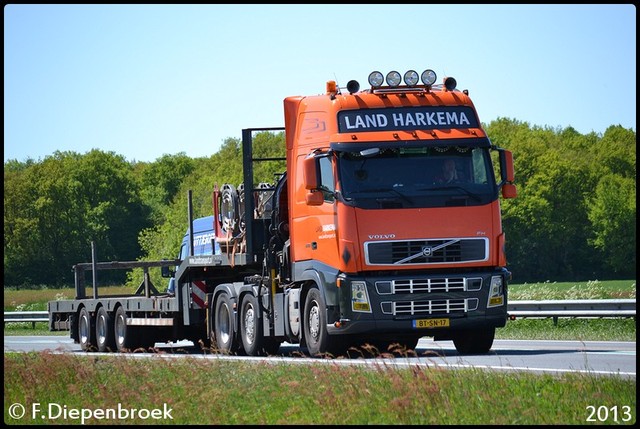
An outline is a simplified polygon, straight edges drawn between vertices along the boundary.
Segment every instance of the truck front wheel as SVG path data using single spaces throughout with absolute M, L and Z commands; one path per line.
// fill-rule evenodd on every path
M 308 351 L 311 356 L 336 355 L 346 352 L 347 344 L 343 338 L 339 336 L 329 336 L 327 328 L 326 306 L 320 290 L 314 287 L 310 289 L 305 300 L 304 315 L 304 335 Z
M 78 322 L 78 337 L 79 341 L 82 351 L 88 352 L 91 351 L 95 351 L 95 331 L 94 327 L 95 323 L 86 307 L 84 307 L 79 311 Z
M 468 354 L 485 354 L 489 352 L 492 346 L 495 335 L 495 328 L 488 328 L 490 329 L 476 330 L 466 330 L 455 333 L 453 337 L 453 341 L 457 351 L 461 354 L 465 355 Z

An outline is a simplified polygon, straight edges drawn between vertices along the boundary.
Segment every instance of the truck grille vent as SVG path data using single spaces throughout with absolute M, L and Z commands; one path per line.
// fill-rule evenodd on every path
M 436 300 L 416 301 L 382 302 L 382 308 L 384 314 L 391 314 L 395 316 L 417 316 L 440 315 L 463 313 L 476 310 L 478 306 L 478 298 L 470 298 L 468 299 Z
M 488 239 L 484 238 L 472 239 L 453 239 L 398 241 L 382 241 L 365 243 L 365 249 L 366 261 L 368 265 L 401 265 L 424 264 L 434 264 L 464 262 L 483 261 L 487 259 L 488 249 Z
M 425 279 L 397 280 L 393 281 L 392 293 L 422 293 L 458 291 L 465 291 L 464 280 L 463 278 L 451 279 L 445 278 L 443 279 Z

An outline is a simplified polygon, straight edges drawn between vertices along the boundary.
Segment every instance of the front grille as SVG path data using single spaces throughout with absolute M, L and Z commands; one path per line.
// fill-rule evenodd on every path
M 419 293 L 426 292 L 428 293 L 435 292 L 464 291 L 465 287 L 464 278 L 443 278 L 441 279 L 421 279 L 399 280 L 392 281 L 393 286 L 392 293 Z
M 366 261 L 368 265 L 395 265 L 428 264 L 482 261 L 487 259 L 488 251 L 488 238 L 461 239 L 453 238 L 451 239 L 415 240 L 407 241 L 382 241 L 365 243 L 365 249 Z
M 426 293 L 453 292 L 462 292 L 477 291 L 481 290 L 483 281 L 481 277 L 470 277 L 466 278 L 462 277 L 443 277 L 437 278 L 406 279 L 387 280 L 375 281 L 376 292 L 380 295 L 399 294 Z
M 383 313 L 390 313 L 395 316 L 418 316 L 441 315 L 464 313 L 476 310 L 478 306 L 478 298 L 470 298 L 468 299 L 434 300 L 416 301 L 383 302 L 382 307 Z

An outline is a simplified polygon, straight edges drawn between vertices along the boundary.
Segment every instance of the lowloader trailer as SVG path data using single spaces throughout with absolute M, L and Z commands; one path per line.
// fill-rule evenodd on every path
M 382 351 L 395 344 L 414 349 L 420 337 L 430 336 L 438 340 L 452 340 L 459 354 L 486 353 L 492 348 L 496 328 L 506 326 L 509 273 L 499 198 L 516 198 L 512 152 L 493 145 L 485 132 L 467 90 L 459 91 L 455 79 L 448 77 L 436 85 L 436 73 L 427 69 L 419 76 L 413 69 L 404 74 L 372 72 L 366 91 L 355 80 L 340 89 L 334 81 L 327 82 L 325 94 L 284 98 L 284 128 L 247 128 L 242 131 L 243 183 L 236 187 L 228 183 L 214 190 L 212 226 L 215 233 L 210 254 L 194 254 L 193 236 L 187 257 L 174 261 L 157 261 L 165 276 L 172 276 L 176 293 L 152 291 L 147 286 L 135 296 L 115 297 L 85 297 L 77 282 L 77 299 L 49 302 L 50 330 L 69 329 L 71 337 L 86 350 L 128 350 L 186 338 L 217 352 L 256 356 L 276 353 L 283 342 L 300 345 L 312 356 L 338 355 L 353 347 L 369 343 Z M 272 185 L 254 182 L 253 163 L 267 160 L 253 157 L 253 133 L 284 131 L 286 167 Z M 187 219 L 192 223 L 190 196 Z

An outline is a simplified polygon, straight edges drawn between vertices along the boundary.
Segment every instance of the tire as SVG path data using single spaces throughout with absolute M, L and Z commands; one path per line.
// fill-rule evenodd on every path
M 485 354 L 489 352 L 492 346 L 495 335 L 495 327 L 483 330 L 469 330 L 457 332 L 453 337 L 453 341 L 456 349 L 461 355 L 474 354 Z
M 100 307 L 96 316 L 96 343 L 99 352 L 112 352 L 116 350 L 114 323 L 112 317 L 104 307 Z
M 257 298 L 251 294 L 245 294 L 242 300 L 240 318 L 240 335 L 245 353 L 249 356 L 261 356 L 265 354 L 263 347 L 264 340 L 263 331 L 263 321 L 260 307 Z
M 229 354 L 233 353 L 237 351 L 237 345 L 233 308 L 230 297 L 225 293 L 221 293 L 216 300 L 214 316 L 214 335 L 215 341 L 212 341 L 212 344 L 217 347 L 216 351 L 220 353 Z
M 115 313 L 114 324 L 114 338 L 118 352 L 129 352 L 133 351 L 135 344 L 135 336 L 134 329 L 126 324 L 127 320 L 127 316 L 126 312 L 122 306 L 119 306 Z
M 220 191 L 219 209 L 221 216 L 221 226 L 222 232 L 226 235 L 233 236 L 237 235 L 239 226 L 238 201 L 238 194 L 236 188 L 230 184 L 223 184 Z
M 345 352 L 347 347 L 344 339 L 338 336 L 330 336 L 327 329 L 326 306 L 323 298 L 318 288 L 310 288 L 305 301 L 304 314 L 304 335 L 308 351 L 311 356 L 322 356 L 331 355 L 336 356 Z
M 79 341 L 82 351 L 88 352 L 97 350 L 95 348 L 96 343 L 95 338 L 95 329 L 94 327 L 95 323 L 86 307 L 84 307 L 79 311 L 78 322 L 78 337 Z

